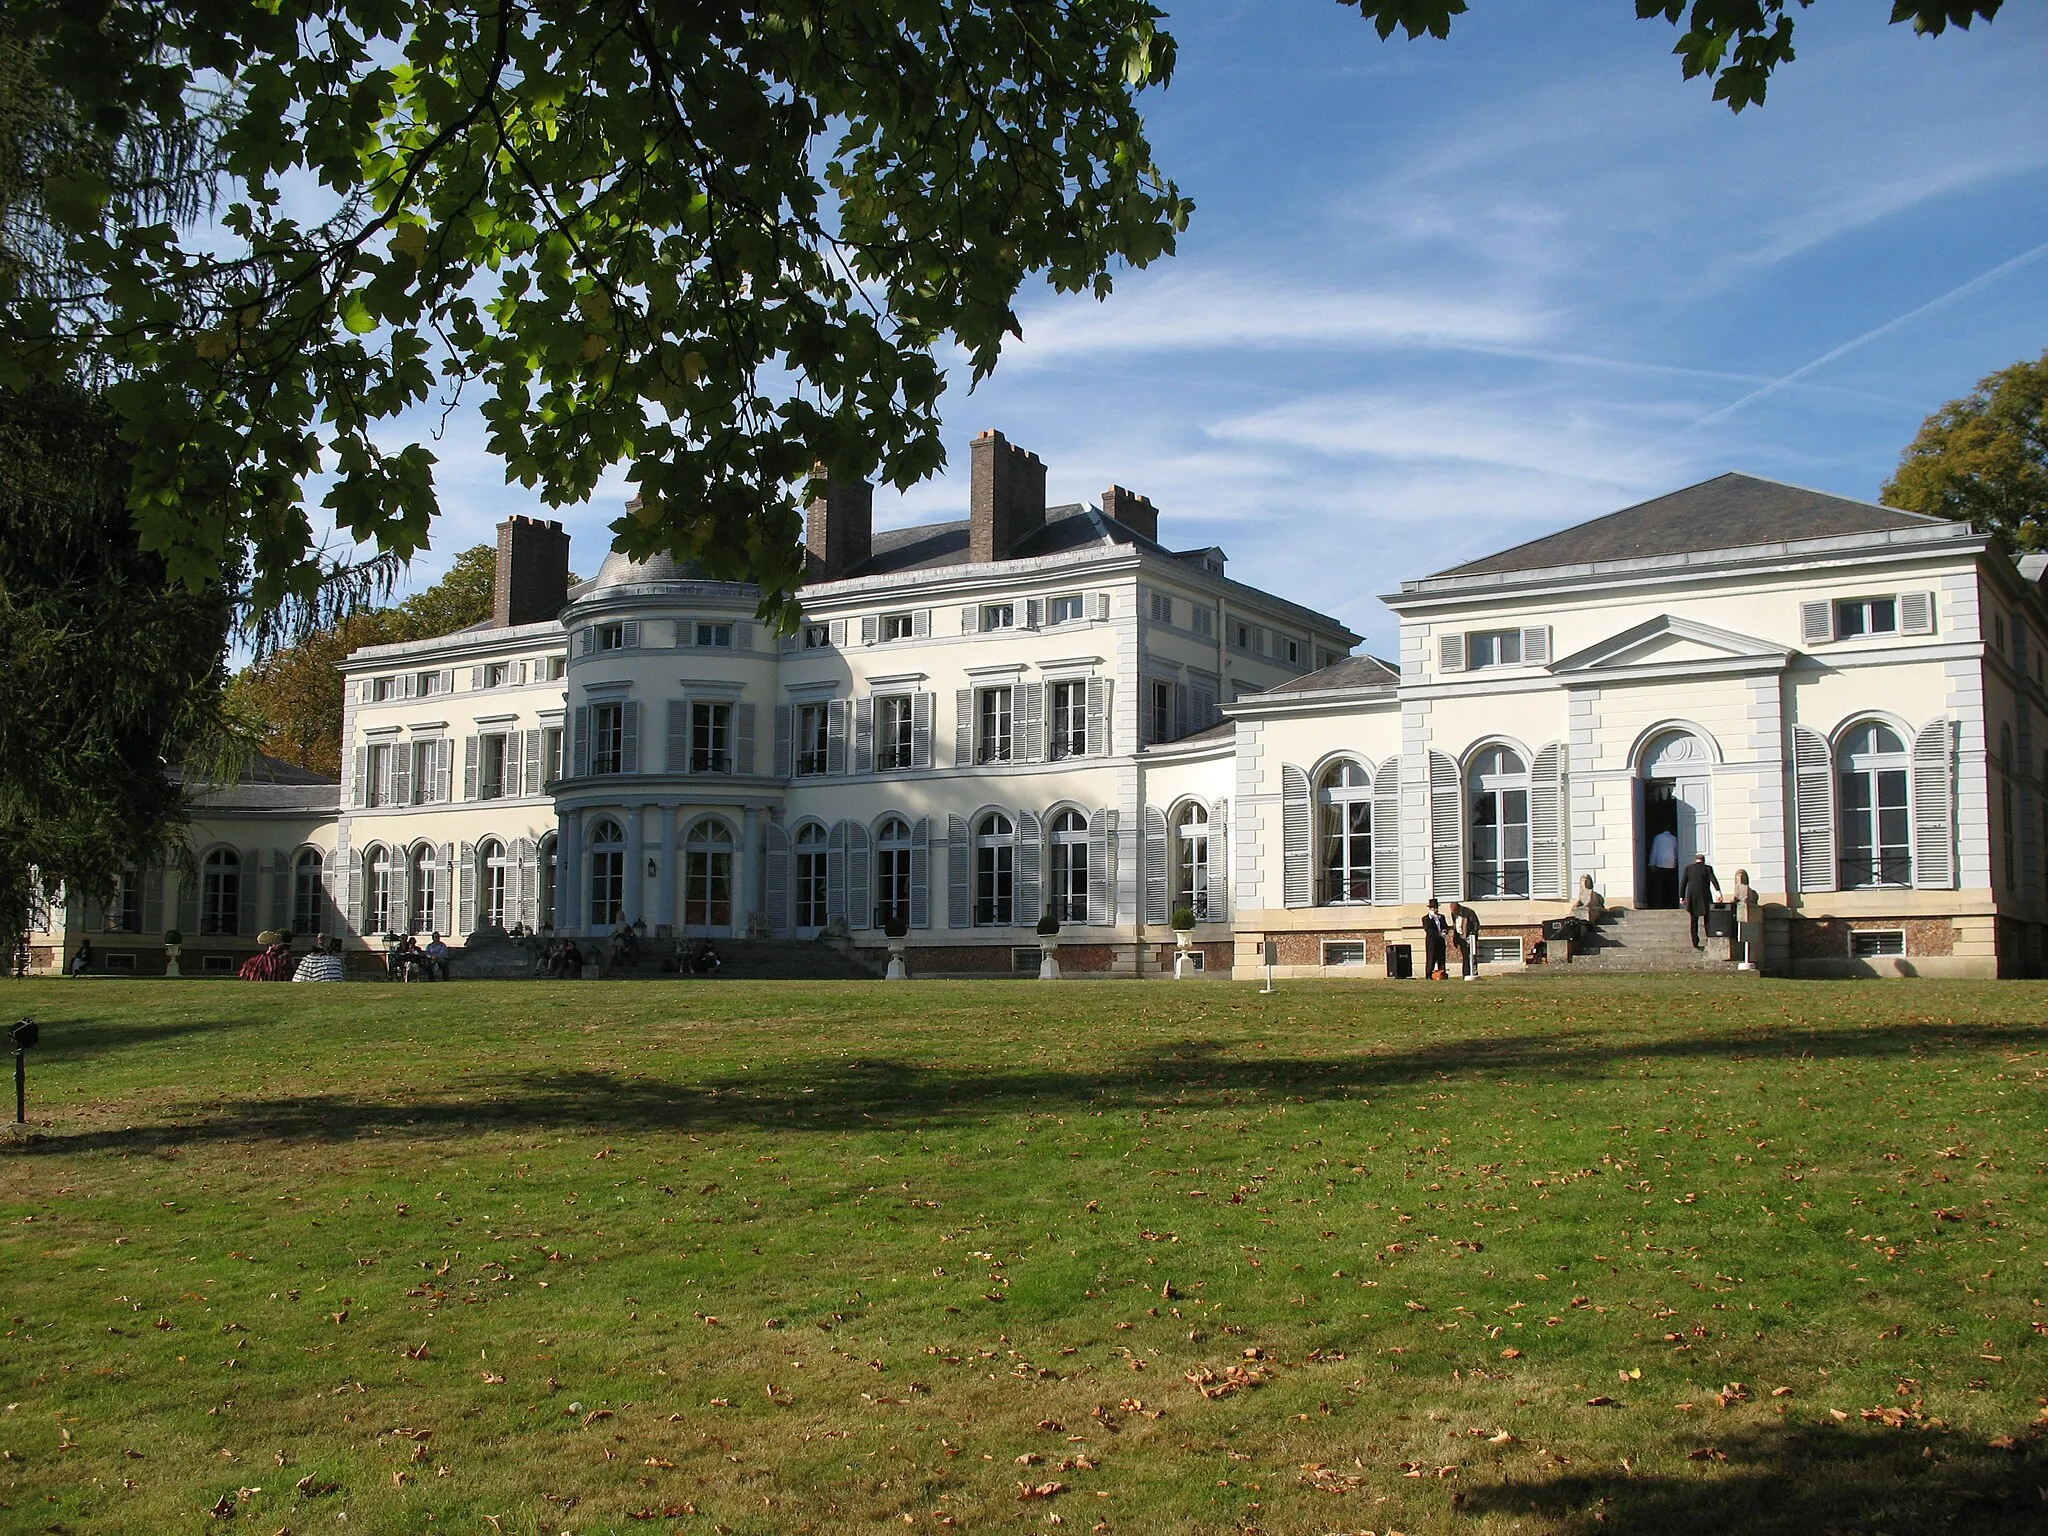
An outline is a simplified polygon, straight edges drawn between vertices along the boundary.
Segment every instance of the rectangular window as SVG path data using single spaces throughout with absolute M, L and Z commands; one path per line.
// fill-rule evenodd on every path
M 143 897 L 142 876 L 131 870 L 119 874 L 113 900 L 106 909 L 106 932 L 141 933 Z
M 698 773 L 732 773 L 730 738 L 732 705 L 720 702 L 696 702 L 691 705 L 691 730 L 690 771 Z
M 1467 668 L 1520 666 L 1522 658 L 1521 646 L 1522 631 L 1515 629 L 1471 633 L 1466 636 Z
M 1012 962 L 1013 974 L 1036 976 L 1041 968 L 1043 957 L 1043 949 L 1036 946 L 1020 946 L 1012 948 Z
M 881 622 L 881 638 L 885 641 L 898 641 L 911 639 L 914 635 L 914 616 L 908 612 L 883 615 Z
M 1154 622 L 1169 625 L 1173 624 L 1173 600 L 1170 595 L 1163 593 L 1152 593 L 1150 599 L 1150 615 Z
M 1015 609 L 1012 603 L 984 604 L 980 611 L 980 630 L 987 631 L 1015 628 Z
M 980 763 L 1007 762 L 1013 757 L 1013 690 L 1006 686 L 981 690 L 978 699 L 978 725 L 975 760 Z
M 435 740 L 428 740 L 411 743 L 411 796 L 413 805 L 432 804 L 436 798 L 436 781 L 441 743 Z
M 501 688 L 509 685 L 511 678 L 510 664 L 505 662 L 487 663 L 483 669 L 483 686 L 487 689 Z
M 1299 641 L 1289 638 L 1285 643 L 1287 661 L 1294 665 L 1299 665 L 1301 656 L 1301 646 Z
M 732 649 L 734 642 L 734 625 L 729 622 L 698 622 L 695 626 L 695 645 L 700 648 Z
M 1050 755 L 1055 758 L 1078 757 L 1087 754 L 1087 686 L 1084 680 L 1054 682 L 1050 690 L 1051 718 Z
M 807 650 L 829 649 L 831 642 L 829 624 L 806 624 L 802 631 L 802 648 Z
M 368 746 L 365 764 L 365 781 L 361 787 L 362 802 L 367 807 L 381 807 L 391 802 L 391 743 L 379 743 Z
M 1362 941 L 1325 941 L 1322 947 L 1322 963 L 1325 967 L 1338 966 L 1363 966 L 1366 962 L 1366 944 Z
M 444 674 L 438 671 L 418 673 L 416 681 L 416 696 L 425 697 L 442 693 L 445 680 Z
M 798 705 L 795 715 L 794 772 L 800 776 L 820 775 L 827 771 L 829 734 L 829 706 L 824 703 Z
M 1480 964 L 1505 963 L 1520 964 L 1523 960 L 1522 941 L 1518 938 L 1481 938 L 1477 942 L 1477 957 Z
M 877 767 L 884 771 L 909 769 L 912 765 L 913 749 L 913 702 L 910 696 L 888 696 L 875 701 L 876 759 Z
M 600 651 L 609 651 L 623 649 L 625 645 L 625 629 L 623 623 L 611 623 L 598 626 L 596 630 L 596 649 Z
M 1243 621 L 1231 621 L 1231 642 L 1236 648 L 1249 651 L 1253 648 L 1253 626 Z
M 371 681 L 371 697 L 373 701 L 381 702 L 390 700 L 394 697 L 397 679 L 390 677 L 379 677 Z
M 555 782 L 563 777 L 563 731 L 560 726 L 543 728 L 542 736 L 543 773 L 545 782 Z
M 1149 739 L 1153 742 L 1165 742 L 1171 740 L 1174 734 L 1173 706 L 1174 702 L 1174 688 L 1172 682 L 1152 681 L 1147 683 L 1147 703 L 1150 732 Z
M 1192 608 L 1192 627 L 1195 633 L 1206 638 L 1214 636 L 1214 612 L 1205 606 L 1195 605 Z
M 107 972 L 132 973 L 136 971 L 136 955 L 131 952 L 108 953 L 104 958 L 104 965 Z
M 550 656 L 536 663 L 536 676 L 539 681 L 557 681 L 564 678 L 566 669 L 566 658 L 559 656 Z
M 1902 956 L 1906 953 L 1905 934 L 1902 929 L 1852 931 L 1849 937 L 1849 949 L 1851 957 L 1864 958 L 1890 956 Z
M 1898 630 L 1897 602 L 1894 596 L 1840 600 L 1835 604 L 1836 636 L 1843 639 L 1869 634 L 1895 634 Z
M 1081 621 L 1085 616 L 1085 600 L 1079 593 L 1053 597 L 1048 606 L 1048 622 L 1055 625 L 1064 623 Z
M 479 799 L 491 800 L 505 797 L 508 778 L 508 764 L 516 771 L 517 737 L 502 733 L 482 736 L 479 741 L 477 794 Z
M 589 772 L 594 775 L 623 773 L 624 707 L 622 703 L 605 703 L 592 706 L 590 713 L 592 736 L 589 754 Z

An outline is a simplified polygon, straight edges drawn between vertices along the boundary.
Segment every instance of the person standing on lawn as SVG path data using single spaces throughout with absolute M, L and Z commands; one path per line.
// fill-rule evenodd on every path
M 1757 949 L 1761 942 L 1761 905 L 1756 890 L 1750 885 L 1748 871 L 1739 869 L 1729 895 L 1734 907 L 1738 969 L 1754 969 Z
M 1449 926 L 1439 907 L 1439 901 L 1433 897 L 1428 900 L 1422 923 L 1425 941 L 1425 979 L 1438 980 L 1447 979 L 1446 957 Z
M 1469 982 L 1479 980 L 1477 946 L 1482 925 L 1477 915 L 1470 907 L 1458 902 L 1453 902 L 1450 914 L 1451 935 L 1460 952 L 1462 979 Z
M 1714 871 L 1703 853 L 1698 853 L 1691 864 L 1686 867 L 1680 879 L 1679 898 L 1688 914 L 1690 938 L 1694 949 L 1702 949 L 1701 922 L 1721 889 Z

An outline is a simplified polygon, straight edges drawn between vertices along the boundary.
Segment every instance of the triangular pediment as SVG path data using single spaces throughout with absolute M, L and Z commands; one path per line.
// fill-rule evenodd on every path
M 1780 644 L 1664 613 L 1560 659 L 1548 668 L 1554 675 L 1615 674 L 1643 669 L 1655 673 L 1706 670 L 1750 670 L 1783 667 L 1792 655 L 1789 648 Z

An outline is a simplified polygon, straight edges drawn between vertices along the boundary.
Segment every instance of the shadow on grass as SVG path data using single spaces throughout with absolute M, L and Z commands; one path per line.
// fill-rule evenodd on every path
M 1821 1536 L 1825 1533 L 2039 1532 L 2048 1527 L 2048 1476 L 2037 1442 L 2019 1436 L 2016 1450 L 1996 1449 L 1949 1432 L 1876 1429 L 1850 1421 L 1853 1427 L 1785 1426 L 1700 1443 L 1727 1459 L 1705 1461 L 1697 1475 L 1631 1476 L 1621 1469 L 1561 1473 L 1542 1481 L 1467 1487 L 1460 1508 L 1471 1513 L 1534 1518 L 1551 1530 L 1588 1536 L 1595 1532 L 1636 1536 Z
M 424 1087 L 402 1078 L 381 1096 L 335 1095 L 242 1099 L 157 1124 L 38 1131 L 8 1149 L 36 1154 L 105 1150 L 146 1152 L 169 1146 L 231 1140 L 340 1141 L 390 1133 L 414 1137 L 596 1126 L 615 1132 L 673 1133 L 746 1129 L 836 1132 L 966 1124 L 991 1115 L 1073 1112 L 1102 1108 L 1189 1111 L 1342 1100 L 1408 1087 L 1507 1078 L 1522 1083 L 1584 1081 L 1648 1061 L 1903 1057 L 1946 1050 L 2028 1049 L 2048 1044 L 2048 1025 L 1914 1025 L 1862 1028 L 1779 1028 L 1651 1041 L 1611 1041 L 1580 1032 L 1453 1039 L 1405 1050 L 1370 1050 L 1329 1058 L 1284 1056 L 1212 1040 L 1187 1040 L 1078 1068 L 922 1064 L 893 1058 L 796 1064 L 695 1078 L 571 1070 L 463 1077 Z

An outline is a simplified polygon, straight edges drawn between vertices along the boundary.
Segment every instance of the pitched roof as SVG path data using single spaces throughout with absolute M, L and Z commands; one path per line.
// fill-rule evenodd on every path
M 1942 520 L 1738 473 L 1729 473 L 1435 574 L 1440 578 L 1536 571 L 1555 567 L 1644 559 L 1942 524 Z
M 1399 682 L 1399 669 L 1371 655 L 1358 655 L 1343 658 L 1328 666 L 1265 691 L 1265 696 L 1345 689 L 1391 687 Z
M 970 564 L 969 520 L 957 520 L 878 532 L 873 536 L 870 557 L 845 573 L 850 578 L 895 574 Z M 1160 550 L 1159 545 L 1094 508 L 1080 503 L 1047 507 L 1045 525 L 1023 538 L 1011 552 L 1011 558 L 1028 558 L 1070 552 L 1081 548 L 1126 544 Z

